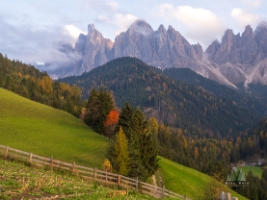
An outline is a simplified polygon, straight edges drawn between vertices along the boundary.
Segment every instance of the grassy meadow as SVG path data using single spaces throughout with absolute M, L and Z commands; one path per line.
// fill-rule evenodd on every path
M 89 182 L 68 173 L 48 171 L 46 170 L 27 167 L 20 163 L 5 161 L 0 159 L 0 179 L 1 187 L 0 198 L 1 200 L 18 199 L 45 199 L 88 200 L 104 199 L 117 200 L 141 200 L 139 199 L 147 200 L 151 200 L 156 199 L 149 196 L 140 194 L 130 191 L 129 190 L 127 195 L 125 190 L 117 190 L 116 186 L 115 188 L 110 188 L 102 186 L 95 182 Z
M 48 157 L 53 156 L 54 159 L 71 162 L 75 162 L 87 166 L 100 168 L 104 158 L 104 154 L 107 142 L 106 138 L 94 132 L 80 120 L 71 115 L 70 114 L 21 97 L 9 91 L 0 88 L 0 144 L 21 150 Z
M 80 120 L 67 113 L 29 100 L 21 97 L 9 91 L 0 88 L 0 144 L 24 151 L 31 152 L 38 155 L 49 157 L 53 156 L 54 159 L 70 162 L 75 162 L 78 164 L 90 167 L 96 167 L 100 169 L 104 159 L 105 149 L 108 142 L 106 138 L 94 132 Z M 170 161 L 161 157 L 160 164 L 160 173 L 163 179 L 164 184 L 167 189 L 193 199 L 198 199 L 202 196 L 205 185 L 209 182 L 210 178 L 206 175 L 197 171 Z M 246 199 L 232 192 L 232 196 L 237 196 L 239 200 Z M 2 164 L 0 162 L 0 170 Z M 225 189 L 224 191 L 229 191 Z
M 258 177 L 261 178 L 263 170 L 261 167 L 253 166 L 244 166 L 246 167 L 242 167 L 242 169 L 246 175 L 247 175 L 250 170 L 252 171 L 253 175 Z
M 171 161 L 164 158 L 161 158 L 160 163 L 161 169 L 160 167 L 160 172 L 162 175 L 164 182 L 165 185 L 169 190 L 174 191 L 182 195 L 186 195 L 188 197 L 192 199 L 201 199 L 203 196 L 204 191 L 207 184 L 209 183 L 210 177 L 196 170 L 192 169 Z M 230 192 L 233 198 L 234 197 L 238 197 L 239 200 L 242 200 L 247 199 L 231 190 L 224 185 L 222 183 L 222 190 L 226 192 Z

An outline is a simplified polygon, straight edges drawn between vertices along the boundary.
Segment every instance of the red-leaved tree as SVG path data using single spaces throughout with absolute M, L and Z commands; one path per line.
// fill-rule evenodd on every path
M 119 119 L 119 112 L 116 110 L 114 109 L 110 111 L 106 117 L 106 119 L 104 123 L 105 133 L 107 136 L 111 136 L 114 132 L 114 131 Z

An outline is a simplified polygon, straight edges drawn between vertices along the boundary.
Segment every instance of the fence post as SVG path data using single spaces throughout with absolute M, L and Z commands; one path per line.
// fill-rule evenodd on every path
M 96 181 L 97 177 L 97 168 L 95 168 L 94 173 L 94 178 Z
M 136 179 L 136 191 L 138 191 L 138 176 Z
M 105 183 L 107 186 L 107 171 L 105 171 Z
M 118 185 L 120 185 L 121 179 L 121 175 L 118 175 Z
M 33 153 L 30 153 L 29 158 L 29 163 L 31 166 L 32 162 L 32 159 Z
M 50 164 L 50 169 L 52 172 L 53 168 L 53 155 L 50 160 L 51 161 Z
M 165 186 L 163 184 L 162 189 L 162 197 L 163 199 L 165 195 L 164 194 L 165 190 Z
M 5 155 L 6 160 L 8 156 L 9 147 L 8 145 L 6 148 Z
M 74 174 L 75 170 L 75 162 L 73 162 L 72 170 L 72 174 Z

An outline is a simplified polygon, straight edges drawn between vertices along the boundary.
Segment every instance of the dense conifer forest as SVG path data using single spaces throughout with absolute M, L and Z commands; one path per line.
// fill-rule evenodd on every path
M 228 100 L 232 102 L 242 108 L 252 110 L 262 116 L 266 115 L 267 108 L 266 104 L 267 96 L 267 86 L 262 85 L 258 84 L 249 84 L 249 88 L 245 88 L 241 85 L 237 88 L 231 88 L 221 84 L 215 81 L 205 78 L 188 68 L 168 68 L 163 70 L 164 74 L 172 78 L 186 83 L 193 84 L 208 91 L 209 91 L 217 97 Z

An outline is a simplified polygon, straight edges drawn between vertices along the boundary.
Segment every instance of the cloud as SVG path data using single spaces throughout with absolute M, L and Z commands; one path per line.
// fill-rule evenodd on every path
M 87 33 L 83 31 L 74 26 L 75 25 L 69 24 L 71 25 L 65 25 L 63 29 L 63 33 L 72 37 L 75 42 L 81 33 L 85 34 Z
M 255 25 L 259 23 L 260 21 L 260 17 L 258 15 L 250 13 L 241 9 L 242 8 L 234 8 L 233 10 L 232 8 L 231 15 L 237 23 L 239 27 L 240 26 L 242 28 L 247 25 Z
M 127 29 L 132 23 L 138 19 L 138 17 L 130 14 L 123 14 L 119 13 L 115 15 L 113 24 L 117 26 L 117 28 L 115 32 L 114 31 L 115 35 L 117 35 L 122 32 L 127 30 Z
M 68 34 L 63 34 L 64 27 L 56 26 L 55 25 L 46 27 L 38 30 L 33 26 L 27 25 L 29 26 L 22 25 L 20 26 L 11 24 L 4 20 L 0 18 L 0 53 L 6 54 L 9 58 L 19 60 L 26 63 L 49 62 L 53 62 L 55 59 L 57 63 L 65 63 L 72 59 L 76 57 L 79 59 L 77 55 L 71 54 L 67 55 L 59 50 L 60 45 L 65 44 L 70 44 L 69 42 L 73 38 Z
M 261 6 L 262 4 L 262 0 L 242 0 L 242 2 L 246 5 L 250 7 L 255 7 L 256 8 Z
M 176 20 L 182 24 L 186 29 L 186 35 L 196 41 L 201 41 L 205 45 L 203 46 L 207 45 L 218 36 L 221 35 L 225 28 L 224 24 L 221 21 L 214 13 L 208 10 L 201 8 L 194 8 L 190 6 L 182 6 L 174 7 L 173 5 L 169 4 L 162 4 L 158 9 L 159 13 L 163 16 L 172 18 Z
M 111 9 L 113 11 L 117 11 L 119 7 L 119 4 L 117 2 L 110 0 L 106 2 L 106 7 Z
M 115 28 L 114 32 L 114 36 L 116 36 L 122 32 L 126 31 L 129 26 L 135 21 L 139 18 L 138 17 L 134 15 L 130 14 L 117 13 L 110 17 L 103 15 L 99 15 L 98 17 L 98 21 L 109 25 L 113 25 Z
M 100 0 L 85 0 L 80 3 L 80 7 L 83 8 L 81 9 L 88 8 L 98 13 L 100 12 L 100 13 L 104 12 L 105 13 L 112 13 L 117 12 L 119 8 L 119 4 L 116 1 L 112 0 L 104 0 L 106 1 Z
M 86 6 L 92 10 L 94 12 L 98 13 L 96 20 L 97 23 L 101 23 L 105 25 L 107 27 L 113 32 L 113 36 L 117 36 L 120 33 L 127 30 L 127 29 L 134 21 L 138 19 L 138 17 L 130 13 L 122 11 L 120 8 L 119 4 L 114 0 L 101 0 L 103 1 L 95 0 L 84 0 Z

